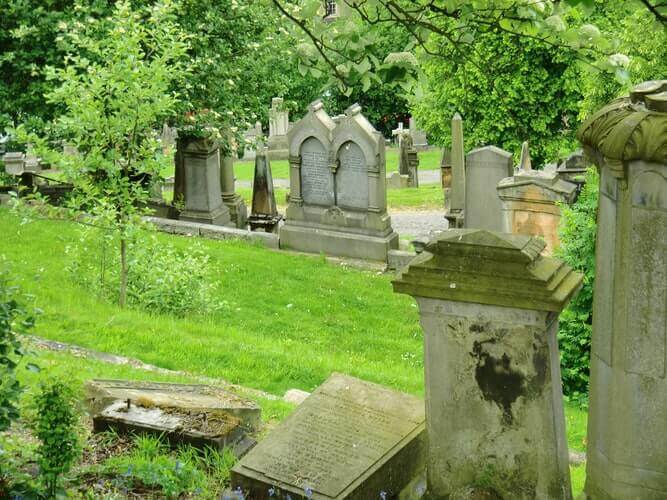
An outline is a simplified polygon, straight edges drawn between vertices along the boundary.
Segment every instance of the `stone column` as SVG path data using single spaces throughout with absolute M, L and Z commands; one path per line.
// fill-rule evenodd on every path
M 180 138 L 177 142 L 177 151 L 175 157 L 176 164 L 175 197 L 175 203 L 183 205 L 183 209 L 180 213 L 179 219 L 189 221 L 219 225 L 231 225 L 229 210 L 222 202 L 222 196 L 220 190 L 220 171 L 219 148 L 217 142 L 203 138 Z M 181 202 L 176 196 L 183 198 Z
M 597 238 L 588 431 L 586 494 L 592 499 L 667 499 L 667 101 L 667 80 L 645 83 L 635 88 L 628 98 L 614 101 L 599 111 L 583 124 L 578 133 L 587 155 L 598 165 L 600 172 L 600 194 Z
M 241 196 L 235 192 L 234 161 L 233 157 L 224 155 L 220 150 L 220 187 L 223 204 L 229 209 L 231 220 L 237 228 L 245 228 L 247 224 L 247 208 Z
M 277 211 L 273 185 L 272 175 L 267 148 L 261 147 L 256 153 L 253 187 L 251 214 L 247 221 L 252 231 L 261 230 L 267 232 L 277 232 L 278 228 L 278 224 L 282 217 Z
M 413 260 L 393 283 L 395 292 L 413 295 L 419 304 L 421 323 L 425 336 L 426 423 L 428 439 L 427 482 L 429 498 L 571 499 L 571 492 L 557 338 L 558 315 L 581 285 L 582 277 L 562 262 L 540 256 L 545 243 L 532 237 L 469 229 L 446 231 L 427 244 L 424 251 Z
M 450 223 L 450 227 L 462 227 L 464 214 L 465 202 L 465 168 L 464 145 L 462 119 L 459 113 L 456 113 L 452 119 L 452 147 L 451 151 L 452 173 L 450 196 L 449 211 L 446 217 Z

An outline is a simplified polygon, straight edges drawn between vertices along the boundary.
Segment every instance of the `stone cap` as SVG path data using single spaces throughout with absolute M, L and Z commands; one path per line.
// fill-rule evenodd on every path
M 537 238 L 525 235 L 508 234 L 476 229 L 458 229 L 443 232 L 427 244 L 424 252 L 416 256 L 392 284 L 395 292 L 408 294 L 413 296 L 544 311 L 560 312 L 581 287 L 583 276 L 558 259 L 543 257 L 540 252 L 547 246 L 545 242 Z
M 603 160 L 614 163 L 638 160 L 667 164 L 667 80 L 656 80 L 643 83 L 634 88 L 628 97 L 617 99 L 605 106 L 583 123 L 576 134 L 578 138 L 598 164 Z M 622 166 L 616 164 L 617 176 L 624 177 Z
M 498 183 L 497 188 L 498 194 L 501 199 L 528 199 L 536 201 L 542 200 L 549 201 L 562 201 L 568 203 L 573 202 L 576 195 L 577 188 L 576 184 L 563 179 L 555 169 L 547 170 L 520 170 L 515 173 L 514 176 L 503 179 Z M 530 186 L 535 186 L 539 190 L 529 189 Z

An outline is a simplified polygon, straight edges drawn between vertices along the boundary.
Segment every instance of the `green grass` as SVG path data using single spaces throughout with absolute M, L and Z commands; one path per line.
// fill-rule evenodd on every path
M 418 153 L 420 161 L 419 169 L 424 170 L 435 170 L 439 169 L 441 152 L 437 147 Z M 235 176 L 237 180 L 252 181 L 254 173 L 254 161 L 241 161 L 239 160 L 234 163 Z M 272 175 L 274 179 L 289 179 L 289 165 L 287 160 L 272 160 L 271 165 Z M 398 170 L 398 148 L 392 147 L 386 149 L 386 168 L 387 174 Z
M 325 259 L 277 252 L 240 242 L 198 240 L 210 257 L 209 274 L 220 284 L 221 296 L 228 305 L 216 315 L 179 318 L 131 309 L 121 310 L 114 304 L 101 301 L 73 284 L 67 272 L 67 247 L 76 244 L 78 234 L 74 224 L 55 221 L 37 221 L 24 225 L 5 209 L 0 209 L 0 225 L 3 237 L 0 241 L 0 254 L 6 257 L 24 290 L 35 295 L 37 304 L 45 311 L 39 318 L 35 333 L 41 336 L 140 359 L 159 366 L 219 378 L 279 395 L 291 387 L 311 391 L 335 371 L 344 373 L 418 395 L 423 395 L 423 342 L 416 305 L 411 297 L 392 293 L 389 276 L 328 263 Z M 90 377 L 115 377 L 163 380 L 171 377 L 75 358 L 67 360 L 62 354 L 44 353 L 40 363 L 81 383 Z M 586 413 L 566 404 L 569 444 L 574 449 L 584 449 Z M 159 234 L 160 241 L 186 249 L 190 243 L 190 238 Z M 281 419 L 289 410 L 270 402 L 268 408 Z
M 442 188 L 436 184 L 429 184 L 415 188 L 393 189 L 387 189 L 387 204 L 389 209 L 400 210 L 408 209 L 413 210 L 436 210 L 440 209 L 444 211 L 444 197 Z

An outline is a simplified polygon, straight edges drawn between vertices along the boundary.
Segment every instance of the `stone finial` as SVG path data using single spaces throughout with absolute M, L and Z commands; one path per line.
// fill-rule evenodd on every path
M 519 164 L 519 169 L 523 171 L 532 171 L 532 165 L 530 153 L 529 148 L 529 141 L 523 141 L 521 149 L 521 154 Z
M 345 115 L 348 116 L 353 116 L 358 115 L 361 113 L 362 109 L 361 105 L 357 104 L 359 103 L 355 103 L 349 107 L 345 110 Z
M 577 133 L 578 138 L 583 144 L 586 151 L 598 164 L 604 159 L 609 165 L 614 176 L 623 179 L 626 175 L 623 163 L 635 160 L 640 160 L 665 164 L 667 160 L 667 111 L 665 107 L 667 100 L 667 80 L 657 80 L 640 84 L 633 89 L 629 97 L 618 99 L 605 106 L 582 124 Z
M 524 235 L 516 235 L 472 229 L 459 229 L 445 232 L 427 244 L 424 252 L 417 256 L 393 283 L 394 291 L 420 297 L 547 311 L 559 312 L 582 285 L 582 276 L 560 260 L 542 257 L 541 253 L 546 244 L 540 239 Z

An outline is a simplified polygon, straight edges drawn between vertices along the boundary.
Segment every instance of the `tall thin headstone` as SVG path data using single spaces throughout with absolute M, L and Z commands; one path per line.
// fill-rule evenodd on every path
M 450 224 L 450 227 L 462 227 L 463 223 L 465 204 L 465 185 L 466 181 L 464 144 L 463 131 L 463 124 L 461 116 L 457 111 L 451 121 L 452 137 L 451 160 L 452 164 L 452 182 L 450 194 L 449 212 L 446 216 Z
M 545 243 L 532 237 L 468 229 L 458 229 L 445 232 L 427 244 L 424 251 L 412 260 L 393 283 L 395 292 L 413 295 L 418 303 L 424 336 L 424 361 L 426 386 L 427 470 L 428 498 L 572 499 L 557 337 L 558 315 L 581 285 L 582 276 L 560 261 L 540 256 Z
M 592 500 L 651 499 L 667 499 L 667 80 L 645 82 L 633 90 L 628 97 L 616 100 L 601 109 L 580 127 L 578 135 L 588 157 L 596 163 L 600 172 L 599 207 L 597 227 L 595 289 L 594 293 L 586 483 L 585 492 Z

